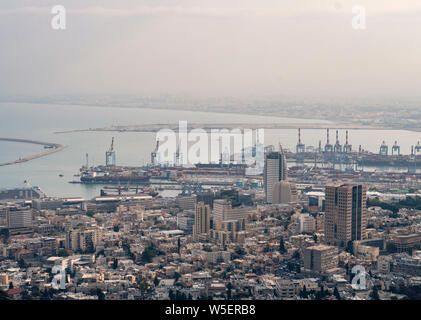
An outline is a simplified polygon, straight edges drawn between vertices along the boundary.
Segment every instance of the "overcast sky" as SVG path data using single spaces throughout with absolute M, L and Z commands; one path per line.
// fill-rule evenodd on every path
M 18 0 L 0 0 L 0 95 L 111 94 L 129 94 L 144 95 L 189 93 L 194 96 L 249 96 L 278 95 L 312 97 L 328 96 L 337 97 L 361 96 L 376 97 L 421 97 L 421 0 L 415 0 L 231 0 Z M 59 31 L 51 29 L 51 7 L 59 4 L 67 7 L 67 29 Z M 353 30 L 351 23 L 354 16 L 351 9 L 355 5 L 363 5 L 367 8 L 366 30 Z

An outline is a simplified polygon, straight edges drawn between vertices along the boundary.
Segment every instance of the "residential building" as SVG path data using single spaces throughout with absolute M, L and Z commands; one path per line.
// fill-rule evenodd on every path
M 210 220 L 211 210 L 209 205 L 204 204 L 204 202 L 200 202 L 196 204 L 195 208 L 195 212 L 193 230 L 193 238 L 197 240 L 199 236 L 203 236 L 207 237 L 209 236 L 210 228 Z
M 318 245 L 314 246 L 308 247 L 304 249 L 304 269 L 315 272 L 322 272 L 338 267 L 338 248 L 333 246 L 323 245 Z

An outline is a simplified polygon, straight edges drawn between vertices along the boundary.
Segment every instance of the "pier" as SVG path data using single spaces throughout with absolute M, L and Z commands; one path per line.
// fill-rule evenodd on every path
M 44 142 L 32 140 L 25 139 L 9 138 L 0 138 L 0 141 L 24 143 L 43 145 L 48 147 L 51 148 L 43 152 L 14 160 L 6 162 L 0 163 L 0 166 L 4 166 L 16 164 L 26 162 L 34 159 L 43 157 L 60 151 L 64 149 L 67 146 L 63 145 L 54 143 Z

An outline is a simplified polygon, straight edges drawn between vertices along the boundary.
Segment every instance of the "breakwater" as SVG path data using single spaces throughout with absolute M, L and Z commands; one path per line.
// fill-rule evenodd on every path
M 47 146 L 49 149 L 45 151 L 40 153 L 27 156 L 19 159 L 6 162 L 0 163 L 0 166 L 6 166 L 29 161 L 34 159 L 43 157 L 60 151 L 64 149 L 66 146 L 64 145 L 53 143 L 38 141 L 26 139 L 10 138 L 0 138 L 0 141 L 14 142 L 21 143 L 26 143 L 42 145 Z

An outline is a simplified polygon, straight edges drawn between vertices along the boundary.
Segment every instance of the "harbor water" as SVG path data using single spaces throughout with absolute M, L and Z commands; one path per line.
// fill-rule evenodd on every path
M 50 155 L 23 163 L 0 167 L 0 188 L 12 188 L 22 185 L 24 180 L 35 186 L 39 186 L 48 196 L 75 196 L 87 198 L 98 196 L 101 186 L 93 185 L 72 184 L 67 182 L 80 179 L 75 176 L 82 165 L 86 163 L 86 153 L 89 153 L 89 166 L 105 164 L 105 152 L 110 146 L 111 138 L 115 137 L 116 160 L 118 165 L 145 165 L 150 159 L 150 152 L 154 149 L 156 133 L 150 132 L 105 132 L 91 131 L 85 132 L 55 133 L 59 131 L 94 128 L 116 125 L 159 124 L 164 128 L 166 124 L 177 123 L 180 119 L 193 123 L 213 124 L 258 123 L 283 123 L 287 124 L 312 123 L 329 127 L 330 122 L 307 120 L 246 115 L 152 109 L 104 107 L 64 105 L 51 105 L 16 103 L 0 103 L 0 137 L 30 139 L 67 145 L 64 150 Z M 395 140 L 400 144 L 402 154 L 409 154 L 411 147 L 421 140 L 421 133 L 402 130 L 381 130 L 349 129 L 349 141 L 355 151 L 361 144 L 363 149 L 376 153 L 384 139 L 391 148 Z M 43 146 L 20 143 L 0 142 L 0 162 L 9 161 L 43 151 Z M 264 141 L 266 145 L 277 145 L 281 143 L 283 147 L 294 151 L 297 140 L 297 129 L 265 129 Z M 320 139 L 323 146 L 326 142 L 326 129 L 301 129 L 302 143 L 317 147 Z M 345 130 L 338 130 L 341 143 L 345 142 Z M 335 130 L 330 130 L 330 142 L 335 143 Z M 175 195 L 178 191 L 171 191 L 167 195 Z

